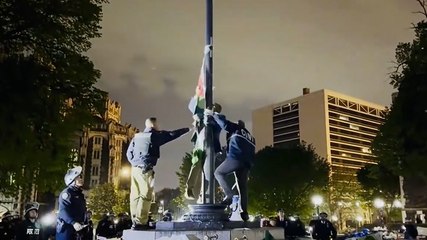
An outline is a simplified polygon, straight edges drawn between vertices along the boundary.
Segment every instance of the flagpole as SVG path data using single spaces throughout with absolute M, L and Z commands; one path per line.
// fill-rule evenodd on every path
M 213 105 L 213 39 L 213 0 L 206 0 L 206 30 L 205 45 L 209 47 L 209 52 L 206 57 L 205 73 L 206 93 L 205 91 L 206 108 L 212 109 Z M 214 176 L 215 160 L 215 154 L 213 146 L 213 132 L 212 125 L 208 124 L 205 131 L 206 137 L 206 150 L 207 172 L 205 177 L 207 181 L 208 185 L 208 190 L 205 185 L 203 191 L 205 194 L 207 190 L 208 192 L 207 196 L 205 195 L 204 199 L 204 203 L 208 203 L 213 204 L 215 203 L 215 180 Z

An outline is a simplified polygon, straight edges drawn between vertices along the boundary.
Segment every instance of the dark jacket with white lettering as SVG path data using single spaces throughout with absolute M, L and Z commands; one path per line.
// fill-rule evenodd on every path
M 254 162 L 255 154 L 255 139 L 246 128 L 242 127 L 235 123 L 228 121 L 224 115 L 215 113 L 213 117 L 220 127 L 229 133 L 230 137 L 227 139 L 228 143 L 227 154 L 227 159 L 235 160 L 244 162 L 250 168 Z
M 41 240 L 42 238 L 42 229 L 41 225 L 38 221 L 32 222 L 27 218 L 19 224 L 16 230 L 16 239 L 19 240 Z
M 177 130 L 171 131 L 158 131 L 152 128 L 146 128 L 143 132 L 135 134 L 127 150 L 127 157 L 132 166 L 145 166 L 154 167 L 157 163 L 160 156 L 160 146 L 161 146 L 175 139 L 188 132 L 190 128 L 182 128 Z

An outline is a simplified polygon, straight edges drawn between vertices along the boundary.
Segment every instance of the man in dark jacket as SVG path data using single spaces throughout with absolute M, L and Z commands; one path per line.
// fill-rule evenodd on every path
M 147 224 L 149 210 L 151 205 L 154 187 L 154 169 L 160 156 L 160 146 L 161 146 L 177 138 L 191 130 L 188 128 L 183 128 L 172 131 L 160 131 L 158 128 L 157 118 L 152 117 L 145 120 L 145 129 L 143 132 L 135 134 L 127 150 L 127 158 L 132 166 L 132 175 L 130 197 L 130 210 L 133 223 L 133 228 L 144 229 L 149 228 Z
M 102 218 L 99 222 L 96 229 L 96 236 L 99 237 L 103 237 L 107 239 L 110 238 L 116 237 L 116 229 L 114 225 L 114 215 L 110 214 L 104 214 Z
M 327 218 L 328 215 L 324 212 L 323 212 L 319 214 L 320 219 L 315 222 L 312 235 L 313 239 L 322 240 L 326 240 L 335 239 L 337 235 L 337 231 L 333 225 Z
M 32 202 L 34 203 L 30 203 L 26 204 L 24 216 L 25 219 L 18 226 L 16 230 L 16 239 L 19 240 L 41 240 L 42 238 L 42 229 L 41 224 L 37 221 L 38 217 L 38 213 L 39 205 L 37 202 Z
M 234 172 L 237 181 L 240 198 L 241 208 L 241 218 L 246 222 L 249 218 L 247 207 L 248 200 L 247 197 L 247 183 L 249 171 L 253 163 L 255 156 L 255 139 L 245 127 L 244 122 L 240 120 L 236 123 L 227 120 L 225 116 L 207 109 L 204 114 L 213 116 L 213 118 L 218 125 L 229 134 L 228 145 L 226 156 L 226 160 L 216 169 L 214 175 L 224 192 L 226 197 L 223 199 L 222 204 L 230 205 L 232 202 L 232 198 L 233 194 L 231 186 L 226 182 L 226 176 Z
M 84 228 L 84 223 L 86 215 L 86 201 L 83 194 L 82 190 L 83 184 L 83 180 L 81 176 L 82 171 L 82 167 L 79 166 L 68 170 L 64 178 L 67 187 L 60 193 L 58 203 L 59 201 L 59 210 L 57 218 L 56 236 L 56 240 L 73 240 L 78 237 L 82 237 L 82 232 L 81 232 Z
M 406 217 L 404 227 L 405 227 L 404 238 L 406 240 L 416 240 L 418 235 L 417 227 L 413 224 L 412 219 Z

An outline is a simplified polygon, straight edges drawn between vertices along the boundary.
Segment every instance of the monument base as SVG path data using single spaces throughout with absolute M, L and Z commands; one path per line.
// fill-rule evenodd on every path
M 136 230 L 125 230 L 123 233 L 123 240 L 244 240 L 242 239 L 251 240 L 260 240 L 267 239 L 284 240 L 284 228 L 268 227 L 258 228 L 260 227 L 251 229 L 247 228 L 224 229 L 222 230 L 184 230 L 180 231 L 174 230 L 171 231 L 157 230 L 140 231 Z
M 199 222 L 182 222 L 174 221 L 168 222 L 160 221 L 156 223 L 156 230 L 172 231 L 193 230 L 221 230 L 225 229 L 246 228 L 260 228 L 260 222 L 258 221 L 249 222 L 237 221 L 227 221 L 223 222 L 219 221 L 205 222 L 197 221 Z

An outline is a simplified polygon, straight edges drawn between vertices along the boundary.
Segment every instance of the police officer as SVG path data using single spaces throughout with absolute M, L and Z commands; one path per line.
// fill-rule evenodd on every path
M 205 114 L 209 116 L 213 116 L 213 118 L 218 125 L 229 134 L 228 145 L 226 156 L 226 160 L 215 170 L 214 174 L 219 184 L 222 188 L 226 196 L 223 200 L 221 204 L 231 205 L 233 194 L 231 186 L 227 183 L 226 176 L 234 172 L 237 181 L 240 198 L 241 208 L 241 218 L 246 222 L 249 218 L 247 207 L 248 202 L 247 195 L 247 183 L 249 171 L 254 161 L 255 155 L 255 139 L 245 127 L 245 123 L 240 120 L 236 123 L 228 121 L 225 116 L 206 108 Z
M 41 240 L 42 238 L 42 229 L 41 224 L 37 221 L 38 215 L 39 204 L 36 202 L 32 202 L 34 203 L 27 203 L 25 207 L 24 220 L 18 226 L 16 230 L 16 239 L 19 240 Z
M 64 178 L 65 184 L 68 186 L 60 193 L 59 200 L 59 210 L 57 220 L 56 236 L 56 240 L 71 240 L 78 239 L 82 237 L 82 235 L 80 231 L 84 229 L 83 222 L 85 221 L 86 209 L 86 202 L 84 196 L 82 192 L 83 182 L 81 175 L 82 171 L 82 167 L 78 166 L 68 170 Z
M 323 212 L 322 211 L 319 215 L 319 220 L 317 220 L 314 224 L 312 235 L 313 239 L 322 240 L 326 240 L 335 239 L 337 235 L 337 231 L 333 225 L 327 218 L 328 217 L 327 213 Z
M 127 158 L 132 166 L 132 176 L 130 196 L 130 210 L 134 229 L 142 229 L 149 228 L 147 224 L 149 211 L 151 204 L 154 187 L 154 173 L 153 169 L 156 165 L 160 155 L 160 146 L 161 146 L 177 138 L 191 130 L 188 128 L 183 128 L 172 131 L 163 131 L 159 130 L 157 120 L 154 116 L 145 120 L 145 131 L 135 134 L 127 150 Z

